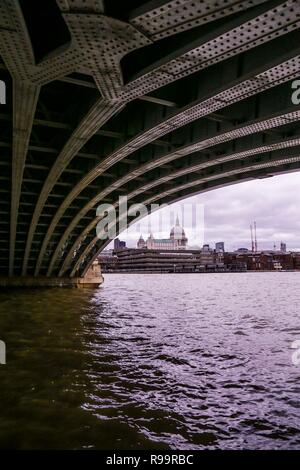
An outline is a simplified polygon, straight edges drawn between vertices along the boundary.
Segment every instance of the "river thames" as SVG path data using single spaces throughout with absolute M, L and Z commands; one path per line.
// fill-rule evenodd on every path
M 64 289 L 32 290 L 0 292 L 0 339 L 6 342 L 8 363 L 0 366 L 0 447 L 24 449 L 211 449 L 300 449 L 300 365 L 293 364 L 291 344 L 300 338 L 300 273 L 255 273 L 234 274 L 193 274 L 105 275 L 105 283 L 98 290 Z

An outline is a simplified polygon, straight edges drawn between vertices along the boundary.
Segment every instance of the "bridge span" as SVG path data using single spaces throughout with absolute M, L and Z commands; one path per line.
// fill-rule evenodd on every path
M 96 208 L 102 201 L 117 205 L 119 195 L 127 195 L 132 203 L 169 203 L 222 186 L 299 170 L 300 162 L 300 81 L 300 0 L 129 0 L 122 2 L 113 0 L 1 0 L 0 5 L 0 80 L 6 95 L 0 102 L 0 285 L 29 283 L 54 284 L 82 282 L 95 258 L 106 244 L 96 237 Z

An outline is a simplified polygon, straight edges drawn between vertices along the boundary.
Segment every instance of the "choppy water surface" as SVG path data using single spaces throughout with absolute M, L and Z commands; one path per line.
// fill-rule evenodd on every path
M 300 338 L 300 273 L 243 273 L 234 274 L 105 275 L 105 284 L 97 290 L 76 290 L 60 289 L 1 292 L 0 297 L 0 338 L 7 344 L 7 364 L 0 367 L 0 448 L 193 449 L 251 449 L 300 448 L 300 366 L 293 365 L 291 343 Z

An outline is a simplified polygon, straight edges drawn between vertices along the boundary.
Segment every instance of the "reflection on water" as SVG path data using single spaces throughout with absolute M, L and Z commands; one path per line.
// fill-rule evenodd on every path
M 182 449 L 300 448 L 300 366 L 292 365 L 290 345 L 293 341 L 300 338 L 300 322 L 298 308 L 300 297 L 300 275 L 296 273 L 241 273 L 243 274 L 106 275 L 105 282 L 97 291 L 60 289 L 1 292 L 0 297 L 0 339 L 7 343 L 7 365 L 0 365 L 0 448 Z

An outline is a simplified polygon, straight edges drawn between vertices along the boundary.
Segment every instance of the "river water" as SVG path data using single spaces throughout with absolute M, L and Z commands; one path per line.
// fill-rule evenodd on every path
M 0 366 L 0 447 L 26 449 L 52 448 L 75 449 L 300 449 L 300 365 L 293 364 L 291 343 L 300 339 L 300 273 L 251 273 L 225 274 L 192 274 L 106 275 L 104 284 L 98 290 L 54 289 L 0 292 L 0 339 L 6 342 L 8 363 Z

